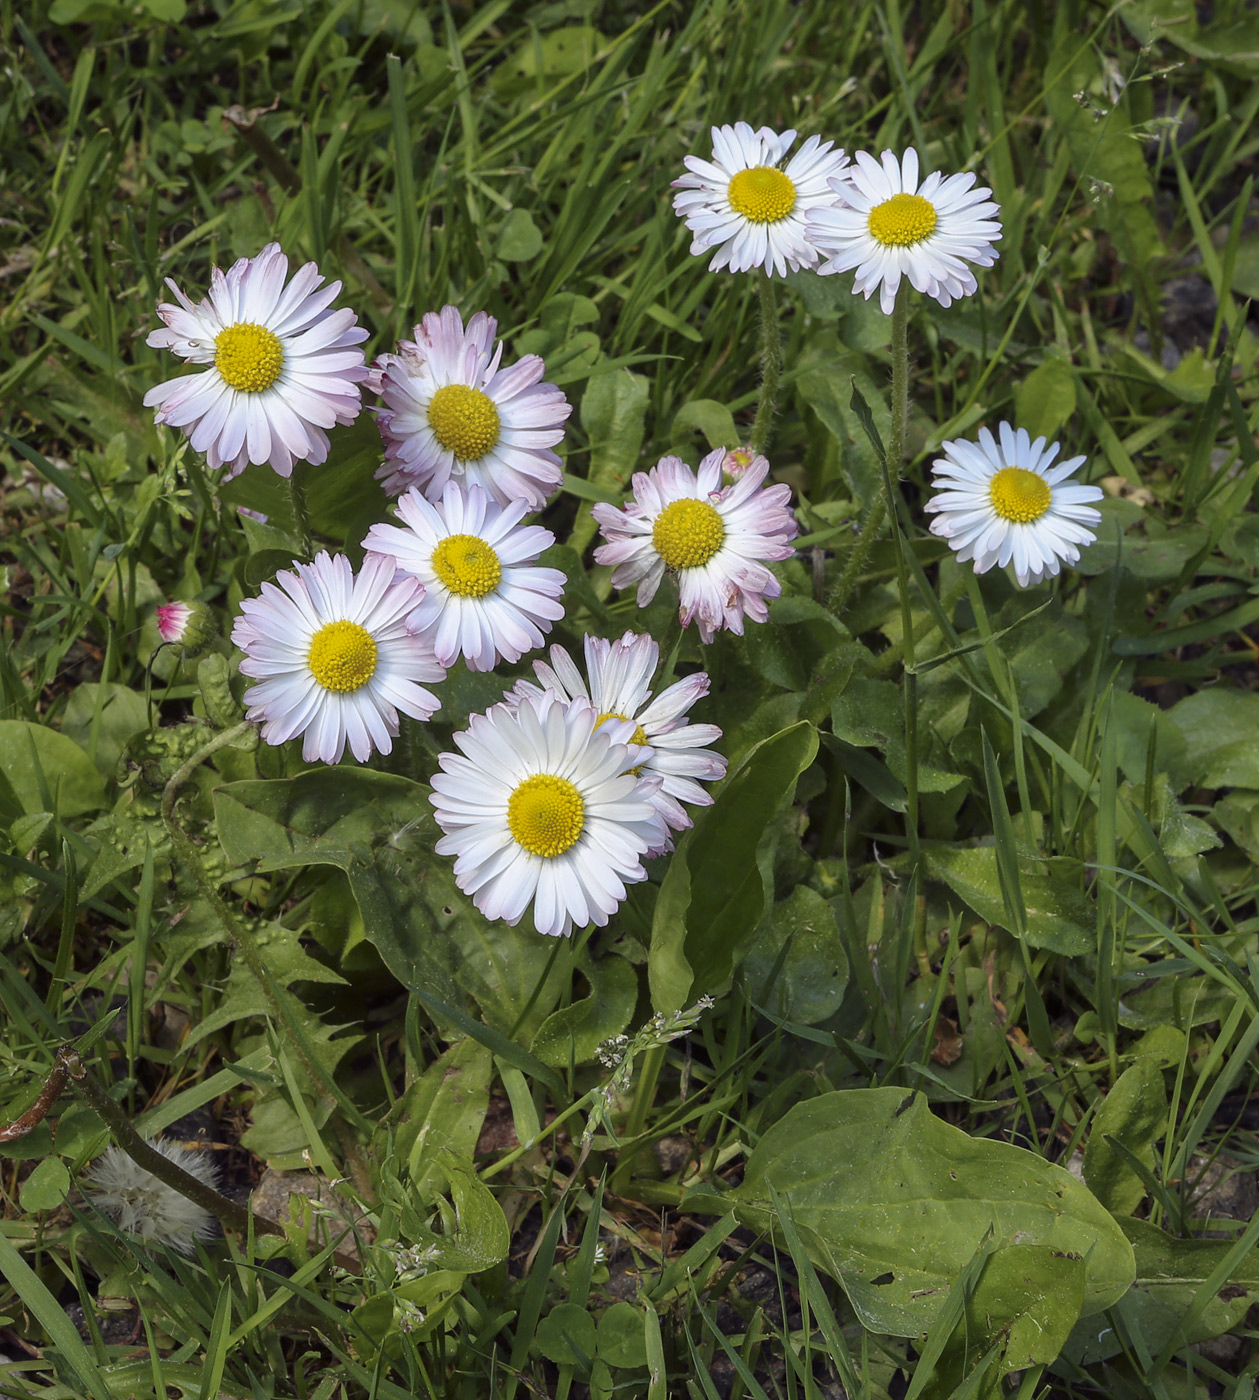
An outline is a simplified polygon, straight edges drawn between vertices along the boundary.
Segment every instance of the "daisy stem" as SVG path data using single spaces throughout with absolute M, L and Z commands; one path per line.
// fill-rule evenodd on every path
M 778 312 L 772 279 L 766 276 L 757 278 L 759 302 L 761 382 L 750 444 L 754 455 L 762 454 L 767 447 L 772 431 L 777 401 L 782 361 L 782 343 Z
M 297 463 L 288 479 L 292 511 L 303 560 L 309 562 L 313 557 L 313 544 L 306 492 L 304 482 L 299 480 Z

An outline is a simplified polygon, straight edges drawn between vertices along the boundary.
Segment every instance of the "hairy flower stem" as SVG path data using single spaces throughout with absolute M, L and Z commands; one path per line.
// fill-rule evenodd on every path
M 299 466 L 295 464 L 292 474 L 288 477 L 291 506 L 302 555 L 303 562 L 310 562 L 313 557 L 313 543 L 305 485 L 299 478 Z
M 776 412 L 782 360 L 782 340 L 773 282 L 770 277 L 757 277 L 759 304 L 761 382 L 750 444 L 755 455 L 764 453 L 772 433 L 774 416 Z
M 278 1027 L 282 1031 L 311 1080 L 345 1111 L 359 1118 L 315 1055 L 307 1052 L 307 1037 L 301 1023 L 300 1013 L 293 1005 L 289 996 L 269 974 L 252 933 L 236 920 L 231 910 L 203 869 L 196 848 L 175 817 L 175 806 L 179 791 L 199 766 L 219 750 L 229 746 L 255 728 L 250 721 L 245 721 L 230 729 L 220 731 L 180 767 L 166 784 L 161 803 L 161 813 L 176 856 L 214 912 L 266 997 Z

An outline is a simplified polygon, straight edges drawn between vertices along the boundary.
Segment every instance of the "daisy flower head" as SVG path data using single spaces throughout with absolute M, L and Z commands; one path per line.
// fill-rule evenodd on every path
M 180 646 L 187 658 L 192 659 L 204 653 L 220 636 L 219 625 L 211 609 L 202 602 L 175 601 L 157 605 L 156 611 L 158 636 L 162 644 Z
M 415 340 L 400 342 L 397 354 L 383 354 L 374 365 L 372 383 L 384 401 L 376 416 L 385 446 L 386 461 L 376 473 L 387 493 L 395 496 L 418 486 L 430 500 L 439 500 L 449 481 L 481 486 L 499 505 L 521 500 L 538 510 L 561 483 L 563 465 L 553 449 L 561 440 L 572 406 L 556 385 L 541 381 L 545 362 L 536 354 L 526 355 L 509 368 L 500 368 L 503 346 L 495 340 L 498 322 L 483 312 L 476 313 L 465 327 L 457 307 L 446 305 L 440 313 L 428 313 L 414 329 Z
M 232 479 L 251 463 L 269 463 L 280 476 L 289 477 L 297 460 L 325 463 L 330 449 L 326 429 L 355 420 L 361 407 L 359 383 L 368 376 L 360 345 L 368 336 L 350 309 L 330 310 L 342 283 L 320 284 L 324 281 L 315 263 L 304 264 L 289 281 L 289 262 L 278 243 L 270 243 L 256 257 L 239 259 L 226 273 L 214 267 L 208 297 L 195 305 L 171 279 L 166 279 L 179 304 L 160 303 L 156 311 L 166 326 L 149 334 L 147 345 L 171 350 L 201 371 L 166 381 L 145 393 L 144 405 L 157 407 L 155 422 L 184 429 L 194 449 L 204 454 L 211 469 L 225 467 L 224 480 Z
M 506 506 L 496 504 L 480 486 L 449 481 L 436 505 L 415 487 L 399 500 L 397 510 L 403 525 L 376 524 L 362 542 L 369 556 L 388 556 L 392 564 L 422 585 L 422 596 L 407 625 L 431 647 L 441 666 L 450 667 L 461 654 L 472 671 L 491 671 L 500 659 L 511 663 L 543 644 L 544 636 L 565 613 L 561 598 L 566 580 L 561 570 L 535 565 L 539 554 L 554 542 L 554 535 L 543 527 L 520 524 L 528 506 L 522 500 Z
M 339 762 L 347 745 L 356 760 L 365 761 L 374 750 L 388 755 L 399 730 L 399 712 L 426 721 L 441 703 L 421 682 L 440 682 L 446 674 L 427 643 L 409 632 L 406 620 L 424 594 L 422 586 L 413 577 L 397 576 L 392 559 L 368 556 L 356 577 L 347 557 L 321 552 L 311 565 L 295 561 L 295 572 L 280 571 L 274 583 L 262 583 L 262 596 L 244 600 L 231 639 L 246 655 L 239 670 L 257 682 L 246 691 L 247 718 L 262 724 L 261 737 L 276 746 L 302 733 L 305 761 Z
M 721 627 L 742 635 L 745 615 L 760 623 L 767 619 L 767 600 L 780 596 L 782 586 L 761 560 L 785 560 L 795 552 L 791 544 L 799 529 L 789 507 L 790 489 L 787 485 L 761 486 L 770 468 L 767 459 L 758 456 L 734 484 L 721 486 L 726 450 L 721 447 L 703 458 L 697 472 L 677 457 L 665 456 L 648 472 L 633 475 L 633 498 L 623 509 L 600 503 L 591 508 L 606 541 L 595 550 L 596 562 L 614 566 L 613 585 L 621 589 L 637 583 L 640 608 L 652 600 L 667 569 L 677 575 L 682 625 L 697 621 L 701 638 L 707 644 Z
M 899 161 L 891 151 L 884 151 L 878 162 L 867 152 L 857 152 L 844 180 L 831 182 L 839 201 L 808 213 L 808 236 L 816 248 L 830 259 L 817 268 L 821 275 L 856 270 L 854 290 L 868 298 L 879 288 L 882 312 L 892 314 L 902 276 L 919 292 L 932 296 L 944 307 L 976 290 L 978 284 L 968 265 L 991 267 L 998 255 L 991 245 L 1001 234 L 998 205 L 990 201 L 991 189 L 975 186 L 975 174 L 962 173 L 946 176 L 934 172 L 919 182 L 919 156 L 911 147 Z
M 1058 573 L 1064 561 L 1073 565 L 1080 557 L 1080 547 L 1092 543 L 1102 515 L 1088 503 L 1102 499 L 1102 489 L 1068 481 L 1086 459 L 1080 455 L 1053 466 L 1060 444 L 1047 445 L 1044 436 L 1031 441 L 1027 430 L 1000 423 L 998 442 L 987 428 L 980 429 L 978 442 L 948 441 L 943 444 L 944 455 L 933 462 L 933 485 L 940 489 L 924 508 L 936 517 L 930 531 L 946 540 L 961 561 L 973 559 L 976 574 L 1012 563 L 1019 586 L 1026 587 Z
M 632 742 L 633 726 L 616 720 L 604 723 L 588 700 L 565 701 L 550 692 L 524 698 L 514 708 L 502 703 L 470 719 L 468 730 L 453 736 L 460 753 L 442 753 L 430 800 L 444 834 L 434 847 L 438 854 L 455 856 L 455 881 L 487 918 L 517 924 L 532 901 L 534 926 L 541 935 L 562 936 L 591 923 L 603 927 L 625 897 L 627 884 L 646 879 L 641 857 L 667 840 L 667 830 L 654 798 L 661 779 L 632 771 L 647 757 L 644 749 Z
M 778 134 L 766 126 L 755 132 L 746 122 L 712 128 L 713 159 L 686 156 L 687 174 L 674 182 L 674 209 L 694 235 L 690 253 L 698 256 L 713 252 L 709 270 L 747 271 L 759 267 L 770 277 L 815 266 L 819 254 L 806 235 L 806 218 L 811 211 L 836 204 L 835 186 L 843 184 L 847 161 L 843 149 L 832 151 L 832 142 L 810 136 L 791 159 L 783 164 L 797 134 L 793 129 Z
M 192 1255 L 196 1241 L 213 1237 L 219 1233 L 213 1216 L 204 1207 L 195 1203 L 139 1165 L 119 1147 L 111 1146 L 100 1155 L 85 1174 L 85 1194 L 114 1224 L 146 1245 L 165 1245 L 183 1255 Z M 205 1153 L 164 1139 L 148 1140 L 146 1144 L 205 1185 L 218 1190 L 218 1171 Z
M 520 680 L 508 697 L 508 704 L 549 691 L 564 700 L 588 699 L 598 712 L 600 725 L 611 719 L 634 724 L 633 742 L 650 746 L 650 756 L 641 766 L 642 773 L 659 775 L 662 783 L 655 799 L 668 828 L 683 830 L 693 825 L 682 804 L 711 805 L 713 798 L 699 783 L 719 780 L 726 774 L 726 759 L 703 746 L 720 739 L 722 731 L 717 725 L 691 723 L 686 714 L 696 701 L 709 693 L 709 675 L 697 672 L 669 686 L 653 698 L 650 684 L 659 660 L 659 646 L 652 637 L 627 631 L 617 642 L 589 636 L 584 641 L 586 673 L 585 679 L 567 651 L 558 645 L 550 649 L 551 664 L 534 660 L 533 667 L 540 686 Z

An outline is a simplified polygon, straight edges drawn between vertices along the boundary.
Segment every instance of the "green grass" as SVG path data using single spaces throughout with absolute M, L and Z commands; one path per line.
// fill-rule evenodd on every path
M 1011 2 L 432 4 L 58 0 L 46 14 L 4 3 L 0 257 L 0 569 L 0 1125 L 30 1109 L 67 1040 L 142 1134 L 207 1126 L 227 1183 L 241 1195 L 265 1166 L 321 1172 L 360 1226 L 308 1212 L 278 1235 L 230 1233 L 186 1259 L 126 1237 L 82 1200 L 78 1178 L 109 1133 L 72 1084 L 33 1132 L 0 1147 L 0 1391 L 19 1396 L 640 1397 L 1249 1396 L 1257 1373 L 1253 1110 L 1259 1038 L 1259 707 L 1256 342 L 1246 303 L 1259 287 L 1252 216 L 1258 23 L 1244 4 Z M 632 474 L 673 450 L 690 460 L 753 424 L 760 380 L 755 284 L 693 259 L 668 186 L 714 124 L 742 119 L 873 151 L 915 144 L 929 169 L 975 170 L 1002 206 L 1001 258 L 962 303 L 912 302 L 910 407 L 897 538 L 883 526 L 848 590 L 843 567 L 884 486 L 874 437 L 889 440 L 889 321 L 840 277 L 794 274 L 779 290 L 784 372 L 769 454 L 807 536 L 768 624 L 705 646 L 684 633 L 675 663 L 714 678 L 696 719 L 721 725 L 732 775 L 672 862 L 659 862 L 606 930 L 556 943 L 482 920 L 455 888 L 420 787 L 457 729 L 529 666 L 453 676 L 434 724 L 410 726 L 392 757 L 303 777 L 298 750 L 224 746 L 180 778 L 174 838 L 161 810 L 175 772 L 238 717 L 241 684 L 226 640 L 199 664 L 156 649 L 155 603 L 200 598 L 225 623 L 295 549 L 288 494 L 265 467 L 222 487 L 141 401 L 175 362 L 144 344 L 167 275 L 188 291 L 271 239 L 340 280 L 378 355 L 444 302 L 497 316 L 510 358 L 536 351 L 575 406 L 563 448 L 567 485 L 543 514 L 570 582 L 561 644 L 633 628 L 676 636 L 667 589 L 643 615 L 592 560 L 591 500 L 622 500 Z M 1021 592 L 998 570 L 976 579 L 927 529 L 921 505 L 939 444 L 1008 418 L 1059 440 L 1108 491 L 1099 542 L 1055 583 Z M 339 430 L 329 468 L 303 471 L 319 542 L 351 552 L 384 509 L 374 426 Z M 1100 1211 L 1091 1253 L 1036 1230 L 1044 1162 L 1075 1166 L 1066 1225 Z M 910 1261 L 902 1179 L 877 1144 L 906 1132 L 929 1243 Z M 950 1181 L 969 1192 L 1011 1182 L 1012 1213 L 968 1233 Z M 776 1126 L 835 1091 L 832 1133 L 779 1152 Z M 925 1094 L 942 1136 L 911 1136 L 910 1091 Z M 1163 300 L 1168 282 L 1188 277 L 1188 318 Z M 262 948 L 261 982 L 229 943 Z M 920 1263 L 931 1285 L 897 1292 Z

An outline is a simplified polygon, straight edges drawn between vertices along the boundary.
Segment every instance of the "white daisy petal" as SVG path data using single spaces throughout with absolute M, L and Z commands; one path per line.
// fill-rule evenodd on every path
M 667 828 L 652 799 L 660 784 L 658 776 L 628 772 L 643 750 L 617 741 L 616 725 L 598 726 L 596 712 L 585 698 L 568 701 L 548 691 L 519 700 L 515 706 L 501 704 L 469 720 L 469 730 L 454 737 L 464 754 L 441 754 L 430 800 L 444 835 L 436 846 L 438 854 L 455 856 L 455 880 L 486 917 L 517 924 L 532 900 L 534 928 L 543 935 L 562 936 L 591 923 L 603 927 L 624 897 L 626 884 L 646 879 L 641 857 L 668 840 Z M 511 773 L 510 786 L 500 782 L 505 770 Z
M 1086 503 L 1103 499 L 1101 488 L 1066 482 L 1066 478 L 1086 461 L 1082 456 L 1051 468 L 1060 447 L 1056 442 L 1046 449 L 1043 437 L 1032 442 L 1027 432 L 1002 422 L 998 428 L 999 445 L 987 428 L 980 429 L 978 444 L 950 440 L 942 445 L 946 455 L 933 463 L 933 482 L 939 490 L 923 509 L 937 517 L 930 526 L 933 533 L 946 540 L 962 561 L 973 559 L 976 573 L 1012 563 L 1019 586 L 1025 587 L 1057 574 L 1063 561 L 1073 564 L 1079 560 L 1079 546 L 1093 542 L 1102 515 Z
M 376 474 L 390 496 L 418 487 L 430 500 L 439 500 L 448 481 L 480 486 L 499 505 L 522 500 L 529 509 L 539 509 L 560 484 L 563 464 L 553 449 L 562 439 L 572 407 L 557 386 L 541 381 L 546 368 L 538 355 L 527 355 L 509 368 L 501 369 L 502 344 L 495 342 L 497 322 L 480 311 L 465 326 L 456 307 L 448 305 L 438 313 L 427 313 L 414 331 L 415 340 L 400 342 L 397 352 L 381 356 L 372 370 L 372 383 L 384 400 L 376 415 L 385 446 L 385 462 Z
M 844 184 L 847 162 L 843 149 L 832 151 L 832 143 L 811 136 L 784 168 L 783 162 L 796 137 L 794 129 L 778 134 L 765 127 L 757 132 L 741 121 L 733 126 L 712 127 L 713 158 L 709 162 L 690 156 L 683 159 L 689 173 L 675 181 L 674 211 L 684 219 L 693 236 L 691 253 L 701 257 L 713 252 L 709 270 L 749 271 L 759 267 L 770 277 L 815 266 L 819 254 L 806 236 L 805 219 L 812 211 L 829 209 L 840 201 L 834 186 Z
M 149 334 L 147 345 L 171 350 L 203 370 L 156 385 L 145 394 L 144 404 L 157 408 L 155 422 L 185 429 L 195 450 L 203 452 L 211 469 L 223 468 L 226 481 L 252 463 L 267 463 L 282 476 L 290 476 L 295 459 L 320 464 L 328 456 L 325 429 L 355 420 L 360 410 L 359 383 L 368 377 L 363 355 L 357 347 L 367 336 L 350 310 L 326 310 L 340 290 L 340 282 L 318 289 L 323 280 L 313 262 L 298 270 L 283 292 L 289 264 L 278 243 L 271 243 L 252 259 L 241 259 L 225 274 L 213 268 L 209 298 L 195 305 L 169 280 L 179 305 L 160 303 L 156 311 L 166 326 Z
M 246 654 L 239 670 L 257 682 L 246 691 L 247 718 L 261 724 L 261 738 L 274 746 L 304 734 L 303 755 L 307 761 L 339 762 L 347 745 L 355 758 L 364 762 L 373 751 L 388 753 L 399 730 L 399 712 L 425 721 L 439 708 L 439 699 L 419 683 L 441 681 L 446 675 L 427 641 L 407 631 L 406 620 L 424 596 L 419 581 L 396 572 L 393 560 L 369 555 L 356 578 L 347 558 L 321 552 L 310 565 L 294 561 L 296 572 L 282 571 L 274 584 L 264 583 L 260 597 L 244 600 L 231 639 Z
M 490 671 L 500 659 L 512 663 L 541 644 L 553 623 L 563 616 L 564 575 L 560 570 L 536 566 L 537 557 L 554 542 L 554 535 L 541 527 L 518 524 L 526 506 L 520 501 L 506 506 L 495 503 L 481 486 L 450 480 L 436 505 L 415 487 L 400 498 L 396 507 L 401 525 L 376 524 L 362 542 L 369 557 L 384 558 L 423 586 L 408 623 L 416 636 L 426 639 L 441 666 L 450 667 L 461 654 L 471 670 Z
M 846 185 L 831 181 L 831 188 L 847 209 L 821 208 L 806 213 L 806 238 L 827 259 L 816 269 L 823 275 L 857 270 L 853 289 L 868 299 L 878 289 L 881 309 L 890 315 L 903 276 L 920 292 L 948 307 L 955 298 L 974 293 L 978 286 L 966 263 L 991 267 L 998 255 L 991 245 L 1000 235 L 999 206 L 987 200 L 992 190 L 974 187 L 972 173 L 941 178 L 936 172 L 919 181 L 919 156 L 911 147 L 899 161 L 892 151 L 884 151 L 878 163 L 868 152 L 856 152 Z
M 718 628 L 742 633 L 744 615 L 764 621 L 767 599 L 780 595 L 780 582 L 757 561 L 790 558 L 798 526 L 788 506 L 790 490 L 785 484 L 762 488 L 770 463 L 757 456 L 733 485 L 720 487 L 726 451 L 721 447 L 703 459 L 697 473 L 679 458 L 664 456 L 650 472 L 633 477 L 633 498 L 623 509 L 600 503 L 591 508 L 606 541 L 595 550 L 596 562 L 614 566 L 613 585 L 620 589 L 638 583 L 638 606 L 645 606 L 654 596 L 666 568 L 677 573 L 683 626 L 695 619 L 703 642 L 711 642 Z

